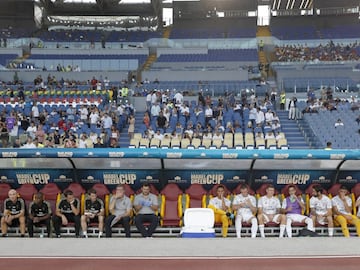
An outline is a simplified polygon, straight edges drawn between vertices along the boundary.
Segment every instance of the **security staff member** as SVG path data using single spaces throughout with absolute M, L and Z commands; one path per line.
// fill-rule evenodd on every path
M 34 225 L 37 226 L 42 225 L 46 225 L 47 232 L 47 236 L 50 237 L 51 232 L 50 227 L 51 216 L 52 212 L 51 207 L 49 202 L 45 201 L 44 200 L 42 192 L 38 192 L 35 196 L 34 201 L 30 203 L 29 208 L 29 216 L 27 221 L 27 225 L 29 236 L 29 237 L 33 237 L 33 229 Z
M 56 235 L 56 237 L 60 238 L 60 231 L 61 225 L 67 226 L 69 222 L 74 222 L 75 228 L 75 233 L 76 237 L 79 237 L 80 227 L 80 203 L 79 199 L 75 198 L 73 192 L 70 190 L 64 190 L 64 198 L 59 202 L 57 206 L 55 215 L 53 218 L 53 223 Z

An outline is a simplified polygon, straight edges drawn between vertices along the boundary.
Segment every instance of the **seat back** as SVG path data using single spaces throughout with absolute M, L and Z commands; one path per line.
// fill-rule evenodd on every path
M 319 184 L 314 183 L 312 184 L 311 184 L 307 187 L 305 191 L 306 201 L 306 214 L 309 215 L 310 211 L 310 198 L 312 197 L 313 187 Z M 323 194 L 327 195 L 327 192 L 324 188 L 323 193 Z
M 7 183 L 0 183 L 0 213 L 3 213 L 4 200 L 7 198 L 8 198 L 8 193 L 11 188 L 11 186 Z
M 339 190 L 342 185 L 343 184 L 337 183 L 333 185 L 327 190 L 327 192 L 330 198 L 335 197 L 337 195 L 338 195 Z
M 288 193 L 289 186 L 294 186 L 296 190 L 296 194 L 297 196 L 302 195 L 303 192 L 300 189 L 297 185 L 289 184 L 287 184 L 287 185 L 283 187 L 281 191 L 282 197 L 283 199 L 289 196 L 289 191 Z
M 207 192 L 201 184 L 193 184 L 188 188 L 186 189 L 185 193 L 186 199 L 185 204 L 185 208 L 205 208 L 206 206 L 206 202 Z
M 73 192 L 74 196 L 80 200 L 80 211 L 82 215 L 84 212 L 85 200 L 85 196 L 86 190 L 78 183 L 70 183 L 67 189 L 71 190 Z
M 150 189 L 150 193 L 154 194 L 155 196 L 159 196 L 159 192 L 157 188 L 152 184 L 149 184 Z M 142 191 L 140 187 L 135 193 L 138 194 L 140 194 Z
M 236 195 L 241 193 L 241 187 L 243 184 L 242 183 L 238 184 L 233 190 L 232 192 L 235 196 Z M 253 190 L 247 185 L 248 189 L 248 192 L 249 194 L 254 196 L 255 195 L 255 191 Z
M 259 197 L 266 195 L 266 190 L 268 187 L 270 185 L 265 183 L 261 185 L 256 191 L 257 198 L 261 198 Z M 279 195 L 278 194 L 278 191 L 275 189 L 274 197 L 275 196 Z
M 221 184 L 217 184 L 213 186 L 209 191 L 209 196 L 210 198 L 218 196 L 217 195 L 217 187 Z M 230 199 L 231 193 L 226 186 L 222 185 L 224 188 L 224 192 L 225 190 L 224 196 L 229 199 Z
M 54 183 L 48 183 L 41 189 L 40 190 L 44 195 L 44 199 L 50 203 L 53 214 L 54 212 L 55 214 L 56 204 L 60 201 L 61 191 L 58 186 Z
M 171 183 L 166 185 L 164 189 L 161 192 L 161 205 L 160 212 L 161 220 L 160 222 L 161 226 L 181 226 L 182 208 L 182 197 L 183 193 L 181 189 L 175 183 Z
M 106 185 L 99 183 L 95 183 L 92 188 L 96 190 L 96 193 L 99 198 L 103 200 L 105 209 L 105 215 L 108 216 L 109 212 L 109 202 L 110 192 Z
M 34 195 L 34 194 L 38 192 L 38 191 L 33 184 L 23 184 L 17 189 L 16 190 L 17 192 L 20 196 L 25 202 L 26 207 L 28 210 L 28 207 L 31 201 L 33 201 Z

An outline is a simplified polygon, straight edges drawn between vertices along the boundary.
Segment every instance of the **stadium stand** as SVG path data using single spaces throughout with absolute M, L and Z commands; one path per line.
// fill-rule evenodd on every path
M 179 151 L 199 149 L 203 152 L 228 149 L 237 153 L 253 150 L 252 154 L 275 151 L 272 159 L 287 159 L 288 149 L 324 148 L 330 140 L 334 149 L 359 149 L 359 103 L 357 99 L 360 84 L 358 73 L 360 68 L 359 23 L 352 15 L 337 16 L 335 21 L 332 16 L 277 16 L 272 19 L 265 45 L 260 47 L 256 18 L 222 20 L 218 18 L 212 20 L 208 18 L 195 20 L 181 19 L 166 30 L 151 31 L 110 31 L 78 29 L 29 31 L 19 28 L 3 28 L 0 34 L 0 63 L 2 67 L 0 91 L 0 107 L 2 127 L 1 146 L 11 153 L 18 148 L 56 148 L 62 154 L 72 153 L 69 148 L 106 148 L 110 156 L 114 148 L 130 148 L 136 153 L 166 149 Z M 185 172 L 185 176 L 172 176 L 175 183 L 151 186 L 151 192 L 158 196 L 161 207 L 159 235 L 171 236 L 178 235 L 182 222 L 183 209 L 190 207 L 205 207 L 210 197 L 215 196 L 216 184 L 207 185 L 193 184 L 186 188 L 181 184 L 182 178 L 192 179 Z M 22 184 L 17 190 L 28 204 L 37 190 L 41 190 L 54 209 L 65 187 L 52 183 L 44 185 Z M 98 183 L 93 186 L 104 201 L 107 215 L 111 186 Z M 77 183 L 72 183 L 68 186 L 83 203 L 86 188 Z M 334 197 L 340 185 L 334 177 L 325 183 L 327 192 Z M 287 106 L 292 96 L 298 96 L 295 119 L 290 119 Z M 228 198 L 239 192 L 237 178 L 232 178 L 226 190 Z M 308 215 L 312 184 L 305 184 L 300 191 L 306 198 Z M 6 197 L 11 185 L 0 183 L 0 206 Z M 157 103 L 167 119 L 165 125 L 159 128 Z M 130 184 L 126 184 L 126 195 L 132 199 L 139 192 Z M 227 72 L 238 75 L 230 79 L 213 78 L 212 73 L 226 74 Z M 109 161 L 111 169 L 117 170 L 123 162 L 119 153 L 120 160 Z M 352 190 L 353 204 L 359 195 L 358 185 L 349 185 Z M 287 92 L 283 110 L 279 107 L 281 91 Z M 266 185 L 260 186 L 255 182 L 257 196 L 263 195 Z M 260 117 L 270 110 L 274 115 L 270 122 Z M 129 115 L 135 116 L 134 130 L 130 132 Z M 230 171 L 199 166 L 199 171 Z M 286 186 L 276 192 L 282 197 L 287 195 Z M 272 237 L 279 233 L 275 225 L 269 232 Z M 113 229 L 120 237 L 124 232 L 120 226 Z M 188 77 L 186 72 L 201 74 L 200 78 Z M 255 175 L 244 176 L 246 182 L 254 181 Z M 144 121 L 144 111 L 150 114 L 149 122 Z M 124 71 L 125 79 L 118 77 L 118 71 Z M 326 235 L 325 229 L 318 228 L 319 234 Z M 95 228 L 89 228 L 91 236 L 97 232 Z M 68 226 L 65 231 L 73 232 L 72 226 Z M 155 74 L 162 74 L 164 78 L 158 79 Z M 317 175 L 319 182 L 325 176 Z M 176 102 L 178 93 L 183 97 Z M 128 174 L 134 173 L 129 165 Z M 246 235 L 251 233 L 245 225 Z M 107 74 L 113 75 L 110 83 Z M 49 76 L 42 78 L 40 72 Z M 272 181 L 277 181 L 275 172 Z M 229 233 L 235 234 L 232 226 Z M 301 230 L 301 223 L 295 230 Z M 145 176 L 141 181 L 150 180 Z

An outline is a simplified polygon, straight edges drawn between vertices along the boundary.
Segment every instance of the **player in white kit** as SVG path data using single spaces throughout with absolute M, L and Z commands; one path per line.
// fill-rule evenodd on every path
M 235 225 L 236 233 L 237 238 L 241 238 L 241 234 L 242 222 L 251 223 L 251 238 L 255 238 L 257 233 L 258 225 L 257 219 L 255 215 L 257 210 L 256 205 L 256 198 L 248 193 L 248 187 L 246 184 L 242 184 L 240 188 L 240 194 L 236 195 L 233 200 L 232 209 L 237 213 L 235 221 Z
M 259 229 L 261 237 L 264 238 L 265 236 L 264 228 L 266 223 L 273 222 L 280 225 L 280 232 L 279 236 L 281 239 L 284 235 L 285 230 L 286 218 L 284 214 L 280 214 L 280 210 L 281 206 L 280 201 L 277 197 L 274 196 L 275 192 L 275 189 L 273 185 L 269 185 L 266 189 L 266 194 L 259 199 L 258 204 L 258 215 Z
M 310 208 L 311 216 L 313 220 L 313 223 L 316 224 L 316 220 L 319 224 L 323 225 L 327 224 L 328 226 L 328 232 L 329 236 L 333 236 L 333 232 L 334 230 L 333 225 L 332 208 L 332 204 L 331 200 L 327 196 L 323 194 L 323 188 L 319 185 L 315 185 L 313 188 L 312 195 L 313 195 L 311 199 L 310 200 Z

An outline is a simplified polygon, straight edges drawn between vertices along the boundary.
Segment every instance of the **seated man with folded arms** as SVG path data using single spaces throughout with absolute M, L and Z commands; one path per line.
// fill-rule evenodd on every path
M 110 201 L 109 208 L 110 215 L 106 219 L 105 223 L 105 227 L 106 237 L 112 237 L 112 227 L 118 223 L 122 225 L 125 231 L 125 237 L 129 238 L 131 236 L 130 231 L 130 218 L 132 210 L 132 204 L 130 198 L 125 195 L 125 189 L 123 185 L 119 184 L 116 188 L 115 194 L 111 197 Z

